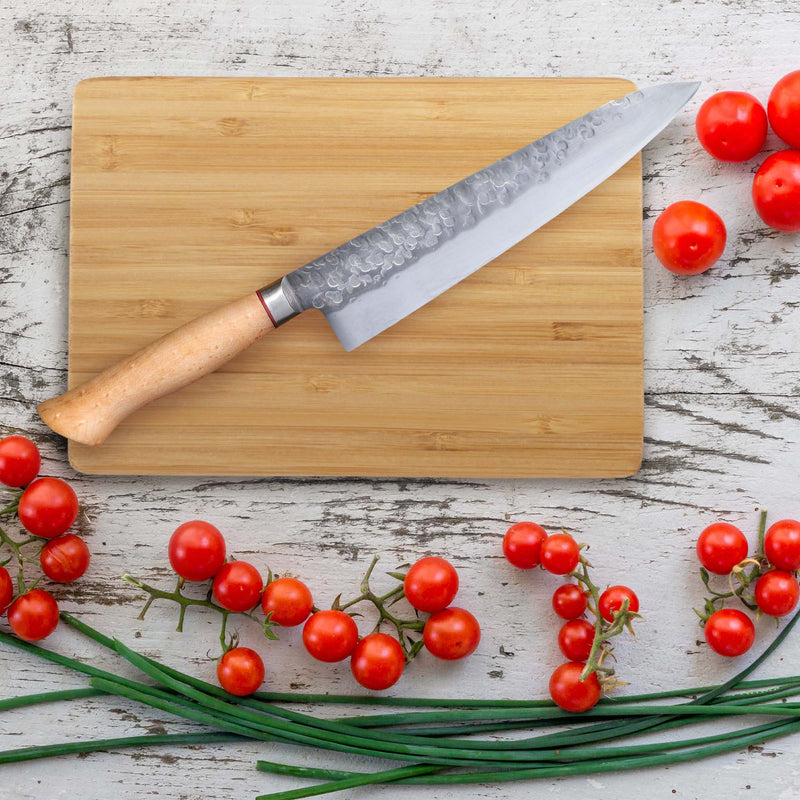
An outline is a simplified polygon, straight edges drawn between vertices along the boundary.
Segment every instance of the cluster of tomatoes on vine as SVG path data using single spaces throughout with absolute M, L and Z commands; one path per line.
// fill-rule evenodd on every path
M 51 477 L 38 477 L 41 465 L 41 455 L 36 445 L 29 438 L 13 435 L 0 440 L 0 481 L 7 489 L 1 490 L 10 497 L 4 508 L 0 509 L 0 517 L 16 517 L 24 530 L 32 535 L 19 541 L 0 528 L 0 548 L 6 552 L 11 551 L 0 567 L 0 614 L 7 612 L 9 625 L 16 635 L 28 641 L 36 641 L 46 638 L 56 629 L 59 619 L 58 603 L 50 592 L 37 587 L 42 575 L 32 583 L 26 583 L 25 564 L 37 564 L 44 576 L 55 582 L 64 583 L 76 580 L 86 572 L 90 561 L 90 551 L 82 538 L 66 531 L 74 524 L 79 512 L 79 502 L 74 490 L 63 480 Z M 16 562 L 16 575 L 13 579 L 8 568 L 11 562 Z
M 580 551 L 587 545 L 579 545 L 572 536 L 564 532 L 550 535 L 540 526 L 531 522 L 520 522 L 511 526 L 505 534 L 502 545 L 505 558 L 518 569 L 532 569 L 538 566 L 555 575 L 573 577 L 576 583 L 566 583 L 556 588 L 552 598 L 552 608 L 561 619 L 566 620 L 558 633 L 558 646 L 568 661 L 553 671 L 549 684 L 550 696 L 559 707 L 572 712 L 586 711 L 597 703 L 603 690 L 609 690 L 622 684 L 616 679 L 613 668 L 603 662 L 611 656 L 610 639 L 627 629 L 631 631 L 631 621 L 639 616 L 639 598 L 630 588 L 620 585 L 610 586 L 601 593 L 591 579 L 589 572 L 591 565 Z M 594 616 L 594 624 L 584 618 L 587 610 Z
M 220 641 L 223 652 L 216 669 L 220 685 L 232 694 L 243 696 L 258 690 L 265 678 L 264 660 L 254 649 L 240 646 L 238 632 L 228 636 L 226 626 L 229 615 L 247 616 L 260 624 L 267 638 L 276 639 L 274 627 L 285 628 L 303 625 L 302 638 L 306 651 L 316 660 L 332 663 L 349 659 L 352 675 L 361 686 L 373 690 L 386 690 L 398 681 L 407 664 L 424 648 L 440 659 L 457 660 L 472 654 L 480 640 L 480 625 L 469 611 L 451 605 L 460 586 L 457 571 L 448 561 L 437 557 L 424 557 L 403 571 L 387 573 L 399 583 L 383 595 L 374 593 L 369 582 L 379 557 L 375 556 L 362 581 L 359 594 L 347 602 L 338 596 L 330 609 L 316 609 L 309 586 L 295 577 L 278 577 L 269 572 L 265 583 L 257 567 L 243 560 L 226 561 L 227 547 L 222 533 L 212 524 L 200 520 L 184 523 L 176 529 L 169 542 L 169 561 L 179 580 L 174 591 L 164 591 L 126 574 L 122 579 L 150 595 L 140 619 L 155 599 L 171 600 L 180 606 L 179 632 L 188 606 L 202 606 L 222 614 Z M 377 610 L 378 620 L 372 631 L 361 638 L 351 609 L 367 601 Z M 183 594 L 184 582 L 212 581 L 205 599 L 196 599 Z M 389 610 L 403 597 L 412 606 L 414 616 L 403 618 Z M 394 636 L 380 630 L 383 624 L 394 628 Z M 425 621 L 420 613 L 431 614 Z
M 756 631 L 752 619 L 740 609 L 723 607 L 726 601 L 732 600 L 761 615 L 778 618 L 788 615 L 797 607 L 800 595 L 797 573 L 800 568 L 800 522 L 791 519 L 781 520 L 766 528 L 766 511 L 761 512 L 757 550 L 750 556 L 747 538 L 739 528 L 724 522 L 713 523 L 701 532 L 695 549 L 701 564 L 701 578 L 710 595 L 705 599 L 703 611 L 696 610 L 708 644 L 715 652 L 728 657 L 739 656 L 748 651 L 755 641 Z M 709 573 L 728 577 L 723 591 L 712 590 Z
M 759 154 L 764 146 L 769 124 L 777 135 L 791 148 L 772 154 L 760 165 L 753 180 L 752 197 L 756 211 L 767 226 L 782 232 L 800 232 L 800 69 L 783 77 L 772 90 L 766 110 L 753 94 L 739 91 L 725 91 L 714 94 L 703 103 L 696 118 L 697 136 L 703 148 L 716 159 L 726 162 L 745 162 Z M 705 272 L 718 260 L 724 251 L 727 235 L 725 224 L 718 214 L 706 205 L 692 201 L 679 201 L 669 206 L 657 219 L 653 231 L 653 244 L 656 256 L 668 270 L 685 275 Z

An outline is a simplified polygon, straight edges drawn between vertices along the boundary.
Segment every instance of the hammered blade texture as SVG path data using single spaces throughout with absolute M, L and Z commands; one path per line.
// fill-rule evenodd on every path
M 382 285 L 389 279 L 444 242 L 475 226 L 495 210 L 512 202 L 530 187 L 550 181 L 563 163 L 569 160 L 604 125 L 622 118 L 622 109 L 642 101 L 642 91 L 637 91 L 619 100 L 613 101 L 566 125 L 488 166 L 292 272 L 287 277 L 299 310 L 314 308 L 329 312 L 342 308 L 356 297 Z

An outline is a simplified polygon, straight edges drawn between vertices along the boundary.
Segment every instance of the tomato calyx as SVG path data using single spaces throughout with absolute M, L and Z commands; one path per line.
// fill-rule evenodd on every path
M 570 575 L 586 593 L 588 598 L 587 608 L 594 617 L 594 637 L 580 677 L 581 681 L 585 681 L 595 674 L 602 690 L 606 692 L 627 684 L 618 678 L 614 667 L 607 664 L 607 660 L 614 660 L 612 639 L 626 631 L 635 636 L 632 624 L 635 619 L 644 619 L 638 612 L 638 601 L 634 592 L 626 587 L 618 586 L 610 588 L 624 591 L 620 593 L 619 602 L 608 604 L 606 600 L 607 592 L 602 592 L 592 580 L 589 569 L 591 564 L 582 553 L 578 566 Z M 583 550 L 588 545 L 579 545 Z M 632 602 L 636 607 L 631 608 Z
M 229 611 L 213 601 L 212 588 L 210 586 L 204 599 L 187 596 L 183 591 L 186 581 L 179 577 L 173 591 L 167 591 L 151 585 L 125 572 L 120 580 L 139 589 L 149 596 L 137 618 L 143 621 L 154 600 L 167 600 L 175 603 L 180 607 L 176 631 L 182 632 L 186 612 L 189 607 L 200 607 L 212 609 L 221 615 L 220 643 L 223 654 L 239 645 L 238 631 L 228 635 L 227 625 L 229 616 L 246 617 L 255 621 L 262 629 L 264 636 L 272 641 L 279 639 L 273 630 L 275 624 L 268 617 L 259 619 L 256 608 L 243 612 Z
M 703 628 L 711 617 L 718 611 L 724 607 L 727 600 L 737 600 L 750 611 L 759 612 L 754 592 L 755 585 L 761 575 L 773 568 L 764 554 L 764 541 L 767 523 L 767 512 L 762 509 L 759 521 L 758 542 L 756 552 L 734 565 L 727 574 L 722 573 L 727 581 L 727 590 L 719 591 L 711 586 L 711 572 L 704 566 L 700 566 L 700 577 L 708 595 L 703 598 L 703 609 L 692 609 L 698 617 L 700 627 Z M 707 528 L 701 536 L 711 528 Z
M 386 636 L 380 629 L 389 625 L 404 665 L 418 655 L 425 645 L 423 634 L 426 622 L 412 605 L 412 616 L 403 616 L 391 607 L 406 596 L 405 581 L 411 565 L 404 565 L 386 574 L 398 583 L 381 595 L 372 588 L 371 581 L 380 557 L 375 554 L 361 581 L 359 594 L 345 601 L 341 594 L 336 597 L 329 610 L 321 610 L 313 604 L 310 593 L 303 583 L 293 576 L 277 576 L 268 569 L 266 585 L 261 591 L 259 602 L 240 610 L 235 608 L 233 603 L 221 603 L 218 582 L 221 577 L 228 578 L 233 564 L 241 571 L 243 562 L 230 561 L 220 569 L 204 597 L 193 596 L 186 589 L 187 579 L 179 577 L 173 589 L 162 589 L 128 574 L 122 575 L 122 580 L 148 596 L 139 617 L 142 621 L 155 600 L 165 600 L 178 606 L 177 632 L 182 632 L 186 611 L 191 607 L 209 608 L 221 616 L 219 641 L 223 655 L 240 648 L 239 631 L 228 632 L 228 622 L 231 617 L 246 617 L 258 623 L 267 639 L 278 639 L 275 629 L 303 624 L 303 641 L 309 653 L 318 660 L 335 662 L 351 656 L 359 641 L 358 630 L 352 617 L 359 616 L 356 606 L 363 603 L 371 604 L 379 617 L 372 631 L 362 641 L 377 633 Z M 347 638 L 352 640 L 352 647 L 345 648 L 346 652 L 332 652 L 329 644 L 331 624 L 336 623 L 341 626 L 342 618 L 348 622 Z M 457 586 L 453 587 L 452 574 L 448 574 L 447 599 L 454 597 Z M 255 567 L 246 563 L 246 572 L 255 571 Z M 332 637 L 335 645 L 342 638 L 338 634 Z M 437 614 L 457 610 L 449 606 Z M 455 571 L 447 563 L 448 571 Z
M 542 527 L 531 522 L 517 522 L 509 528 L 503 540 L 503 554 L 513 566 L 523 569 L 532 569 L 538 565 L 542 570 L 551 574 L 573 579 L 576 583 L 564 583 L 555 590 L 551 603 L 556 615 L 567 622 L 559 633 L 559 647 L 571 663 L 569 669 L 572 673 L 580 665 L 579 680 L 581 684 L 590 680 L 606 692 L 626 684 L 615 676 L 615 668 L 606 662 L 614 660 L 612 640 L 625 630 L 634 635 L 632 624 L 634 619 L 640 618 L 638 598 L 632 590 L 624 586 L 612 586 L 603 591 L 593 582 L 590 572 L 592 565 L 585 555 L 589 545 L 578 541 L 564 530 L 549 536 Z M 587 611 L 595 618 L 593 622 L 581 618 Z
M 776 622 L 793 611 L 800 600 L 800 586 L 797 581 L 800 568 L 800 523 L 795 520 L 782 520 L 775 523 L 767 530 L 767 511 L 762 509 L 759 517 L 758 542 L 755 552 L 732 567 L 727 576 L 727 591 L 712 589 L 709 571 L 703 566 L 699 572 L 707 592 L 702 609 L 693 609 L 697 615 L 708 645 L 718 654 L 729 657 L 739 656 L 751 647 L 755 638 L 755 629 L 749 616 L 740 609 L 725 606 L 728 601 L 732 601 L 755 613 L 756 620 L 763 615 L 775 618 Z
M 425 624 L 416 611 L 414 617 L 408 618 L 399 617 L 388 609 L 405 596 L 404 584 L 411 565 L 403 565 L 396 570 L 385 573 L 400 583 L 382 595 L 377 595 L 371 586 L 371 579 L 380 557 L 375 554 L 361 582 L 359 595 L 343 603 L 341 595 L 337 596 L 332 605 L 333 610 L 345 611 L 364 602 L 370 603 L 378 613 L 378 619 L 372 632 L 377 634 L 385 623 L 393 627 L 398 641 L 403 651 L 407 663 L 419 654 L 424 645 L 421 635 Z M 414 634 L 420 634 L 418 639 Z
M 73 488 L 66 482 L 58 478 L 39 476 L 41 460 L 37 446 L 26 437 L 12 436 L 0 440 L 0 491 L 11 498 L 0 510 L 0 518 L 13 518 L 28 535 L 22 539 L 14 538 L 0 526 L 0 614 L 7 613 L 9 626 L 20 639 L 38 641 L 50 635 L 58 626 L 59 612 L 57 601 L 49 591 L 38 587 L 44 577 L 57 583 L 69 583 L 81 577 L 89 565 L 91 556 L 85 542 L 77 534 L 64 532 L 74 523 L 82 509 Z M 37 576 L 26 575 L 26 565 L 36 565 L 39 569 Z
M 413 565 L 404 565 L 386 574 L 399 583 L 381 595 L 372 588 L 371 581 L 380 556 L 375 555 L 361 581 L 359 595 L 345 601 L 337 595 L 330 609 L 319 609 L 314 605 L 309 588 L 294 576 L 276 576 L 268 569 L 266 585 L 262 588 L 256 567 L 246 562 L 229 561 L 220 568 L 204 597 L 191 596 L 184 589 L 188 579 L 179 576 L 174 589 L 160 589 L 127 573 L 121 580 L 147 594 L 147 599 L 138 619 L 143 620 L 154 600 L 167 600 L 179 607 L 177 631 L 181 632 L 188 607 L 210 608 L 221 617 L 219 641 L 222 652 L 217 673 L 219 684 L 233 694 L 246 695 L 255 690 L 264 678 L 263 663 L 256 652 L 240 645 L 239 631 L 227 632 L 228 617 L 247 617 L 258 623 L 267 639 L 277 639 L 274 628 L 302 625 L 302 641 L 308 654 L 319 661 L 333 663 L 349 659 L 352 675 L 365 688 L 379 691 L 388 688 L 399 679 L 406 665 L 426 646 L 433 656 L 452 660 L 467 656 L 477 647 L 480 637 L 478 621 L 465 610 L 449 606 L 433 613 L 431 618 L 449 615 L 455 619 L 438 627 L 436 642 L 426 641 L 426 622 L 407 595 L 406 578 Z M 417 562 L 422 567 L 413 581 L 415 588 L 411 595 L 421 600 L 419 605 L 439 604 L 454 599 L 458 586 L 454 567 L 442 559 L 428 557 Z M 353 617 L 360 615 L 354 608 L 363 603 L 371 604 L 379 617 L 372 631 L 361 639 Z M 401 616 L 390 608 L 403 598 L 409 601 L 414 616 Z M 394 635 L 380 631 L 383 625 L 392 626 Z M 255 588 L 259 594 L 258 602 L 250 603 Z M 220 582 L 238 584 L 221 588 Z M 245 596 L 239 603 L 237 592 Z

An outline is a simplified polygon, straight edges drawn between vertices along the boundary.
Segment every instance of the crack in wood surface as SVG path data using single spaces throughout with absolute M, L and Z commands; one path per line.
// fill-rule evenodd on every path
M 424 654 L 396 687 L 403 694 L 540 697 L 559 658 L 549 603 L 557 581 L 542 573 L 511 570 L 500 554 L 499 539 L 510 522 L 528 518 L 586 540 L 601 582 L 634 584 L 647 620 L 616 652 L 632 692 L 719 681 L 740 667 L 710 655 L 689 610 L 702 596 L 693 547 L 699 529 L 721 518 L 738 525 L 754 540 L 757 507 L 769 507 L 772 519 L 800 516 L 796 477 L 800 468 L 800 352 L 798 239 L 763 228 L 748 198 L 757 159 L 742 166 L 714 163 L 697 143 L 692 120 L 700 102 L 717 89 L 744 89 L 765 100 L 776 78 L 796 65 L 800 14 L 796 0 L 716 0 L 695 4 L 653 0 L 588 5 L 580 0 L 522 0 L 490 7 L 471 0 L 410 0 L 402 4 L 356 0 L 308 0 L 268 4 L 128 3 L 118 0 L 89 7 L 60 0 L 0 0 L 4 44 L 0 66 L 5 79 L 0 132 L 0 435 L 29 432 L 42 446 L 45 473 L 69 478 L 90 515 L 79 524 L 95 555 L 87 578 L 58 590 L 66 608 L 154 656 L 213 681 L 217 622 L 200 613 L 188 615 L 183 639 L 174 633 L 175 609 L 157 603 L 143 624 L 136 619 L 143 597 L 118 580 L 123 571 L 169 586 L 165 542 L 177 523 L 202 516 L 223 529 L 233 553 L 309 581 L 320 606 L 357 587 L 363 569 L 376 551 L 385 571 L 430 552 L 449 556 L 460 570 L 459 602 L 483 621 L 483 644 L 467 663 L 443 666 Z M 39 422 L 35 403 L 66 387 L 66 323 L 71 92 L 80 78 L 115 74 L 366 76 L 407 75 L 620 75 L 644 85 L 666 80 L 703 79 L 697 98 L 644 153 L 645 438 L 642 470 L 625 480 L 471 480 L 90 478 L 70 472 L 63 441 Z M 2 797 L 38 800 L 56 796 L 226 800 L 294 786 L 290 779 L 261 777 L 252 767 L 258 757 L 312 764 L 318 757 L 300 749 L 240 743 L 189 748 L 115 752 L 4 767 Z M 659 798 L 739 797 L 748 791 L 796 795 L 800 741 L 796 738 L 702 764 L 555 782 L 463 788 L 464 797 L 573 797 L 576 790 L 628 800 Z M 196 728 L 122 701 L 101 698 L 2 714 L 0 740 L 4 748 L 89 737 Z M 728 226 L 729 244 L 721 262 L 704 275 L 683 280 L 659 268 L 648 243 L 657 214 L 677 199 L 699 199 L 719 211 Z M 266 654 L 269 689 L 350 693 L 355 690 L 346 664 L 330 667 L 304 658 L 298 630 L 281 630 L 279 643 L 263 644 L 256 625 L 241 625 L 243 639 Z M 85 684 L 66 670 L 21 653 L 1 652 L 3 696 Z M 114 656 L 60 629 L 49 646 L 106 668 L 117 668 Z M 765 674 L 796 671 L 800 643 L 790 640 Z M 760 620 L 758 649 L 772 636 L 771 626 Z M 380 797 L 402 800 L 409 792 L 388 786 Z M 443 788 L 425 793 L 433 800 L 454 796 Z M 783 147 L 770 133 L 765 154 Z M 58 768 L 58 791 L 47 771 Z

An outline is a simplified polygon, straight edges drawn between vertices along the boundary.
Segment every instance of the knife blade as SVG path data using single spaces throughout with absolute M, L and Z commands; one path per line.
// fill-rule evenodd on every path
M 320 309 L 345 349 L 353 350 L 458 283 L 568 208 L 624 165 L 671 121 L 699 88 L 699 83 L 672 83 L 650 87 L 605 104 L 456 183 L 295 270 L 266 287 L 195 319 L 91 379 L 85 384 L 40 404 L 37 410 L 48 427 L 74 441 L 89 445 L 101 444 L 123 419 L 144 405 L 213 372 L 251 344 L 306 310 Z
M 607 103 L 449 187 L 287 275 L 279 287 L 293 313 L 314 308 L 321 310 L 345 349 L 352 350 L 421 307 L 541 227 L 616 172 L 662 130 L 698 89 L 698 83 L 671 83 L 636 91 L 620 99 Z M 263 296 L 268 309 L 277 300 L 274 286 Z

